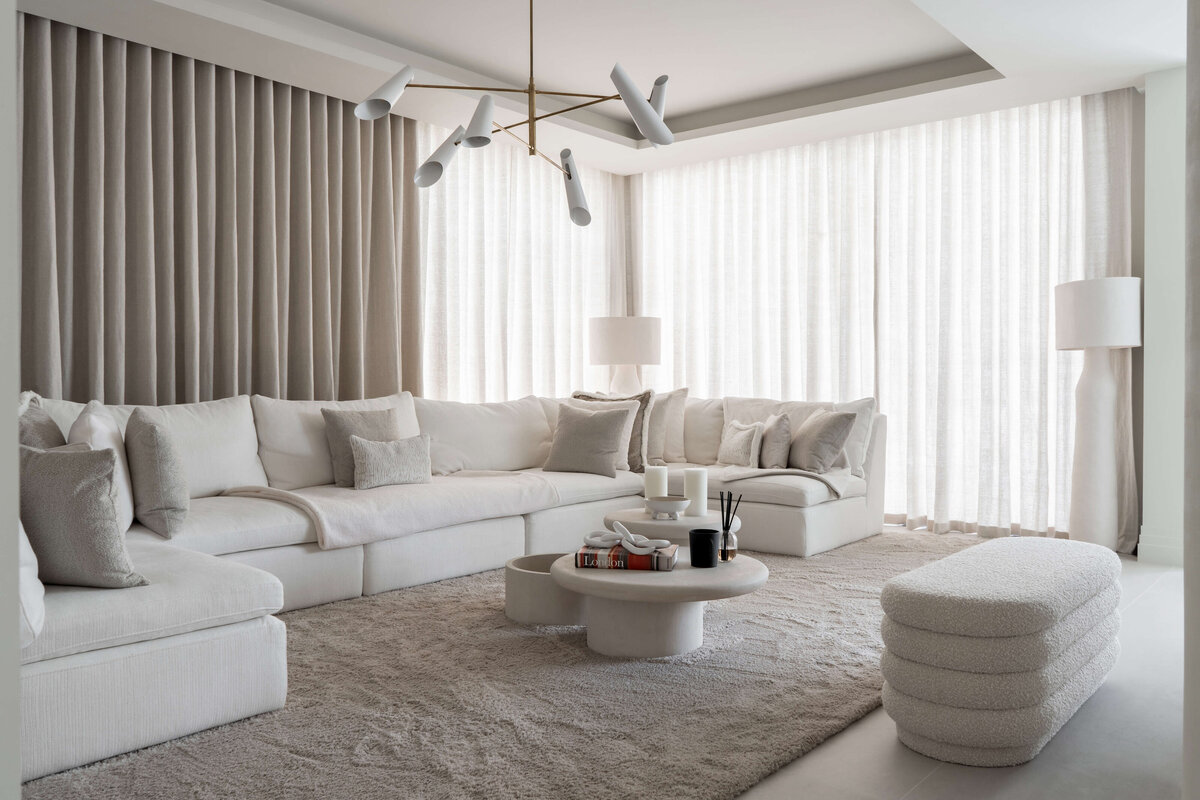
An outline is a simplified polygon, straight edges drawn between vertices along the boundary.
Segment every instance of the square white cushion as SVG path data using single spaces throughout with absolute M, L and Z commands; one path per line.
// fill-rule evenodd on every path
M 661 394 L 656 394 L 652 404 L 647 434 L 647 463 L 658 465 L 670 462 L 682 462 L 686 460 L 684 449 L 684 413 L 687 399 L 688 389 L 684 388 Z
M 694 464 L 709 465 L 716 463 L 725 422 L 723 401 L 719 398 L 715 399 L 688 398 L 686 402 L 684 438 L 686 458 L 687 462 Z
M 30 645 L 42 631 L 45 619 L 44 587 L 38 576 L 38 566 L 37 559 L 22 524 L 18 521 L 19 575 L 18 585 L 19 595 L 20 648 L 24 648 Z
M 179 451 L 191 498 L 215 496 L 227 489 L 239 486 L 267 485 L 267 479 L 258 455 L 258 441 L 249 396 L 241 396 L 205 402 L 153 407 L 154 415 L 167 429 Z
M 627 411 L 626 422 L 621 435 L 621 446 L 615 457 L 614 468 L 619 471 L 630 471 L 629 452 L 630 444 L 640 405 L 639 400 L 617 401 L 594 401 L 575 398 L 571 398 L 566 402 L 572 406 L 593 412 L 600 411 L 609 411 L 619 409 Z
M 246 485 L 267 485 L 267 478 L 258 454 L 259 443 L 249 396 L 243 395 L 219 400 L 161 406 L 107 405 L 103 408 L 112 416 L 123 436 L 132 412 L 139 407 L 152 410 L 154 418 L 165 426 L 180 452 L 191 498 L 217 495 L 229 488 Z M 86 406 L 78 403 L 42 398 L 42 406 L 67 433 Z
M 134 503 L 132 483 L 122 433 L 111 413 L 98 401 L 91 401 L 70 428 L 67 437 L 68 444 L 87 444 L 93 450 L 112 449 L 116 455 L 116 462 L 113 474 L 115 501 L 119 527 L 123 530 L 128 530 L 134 520 Z
M 546 415 L 538 398 L 532 395 L 513 401 L 490 403 L 465 403 L 417 398 L 414 403 L 421 433 L 430 435 L 431 468 L 434 475 L 445 475 L 464 470 L 484 470 L 511 471 L 541 466 L 548 456 L 552 434 Z
M 419 435 L 420 431 L 411 393 L 404 392 L 384 397 L 349 401 L 313 401 L 283 400 L 254 395 L 251 400 L 257 435 L 258 454 L 269 486 L 287 490 L 334 483 L 333 468 L 321 409 L 360 411 L 396 408 L 400 410 L 401 422 L 407 436 Z

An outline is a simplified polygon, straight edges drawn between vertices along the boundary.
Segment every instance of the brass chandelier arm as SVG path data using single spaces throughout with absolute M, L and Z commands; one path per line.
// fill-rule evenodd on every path
M 619 98 L 619 95 L 604 97 L 599 97 L 594 100 L 567 108 L 539 115 L 532 118 L 536 122 L 551 117 L 610 100 Z M 530 119 L 526 119 L 506 126 L 497 127 L 493 132 L 507 131 L 510 129 L 530 124 Z
M 545 91 L 537 90 L 537 94 L 542 95 L 572 97 L 576 97 L 600 99 L 614 99 L 620 95 L 607 95 L 567 92 Z
M 490 92 L 505 92 L 527 94 L 528 88 L 517 89 L 504 87 L 468 86 L 462 85 L 426 84 L 409 83 L 406 88 L 446 89 L 449 90 L 464 90 Z
M 567 171 L 558 163 L 542 152 L 534 148 L 530 147 L 529 143 L 522 139 L 514 133 L 505 127 L 497 128 L 495 132 L 503 132 L 514 138 L 518 142 L 525 147 L 530 149 L 535 154 L 542 158 L 565 175 L 568 175 Z

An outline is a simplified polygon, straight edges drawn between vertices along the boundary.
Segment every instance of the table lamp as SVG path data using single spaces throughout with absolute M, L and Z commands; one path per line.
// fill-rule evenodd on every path
M 1084 365 L 1076 390 L 1075 442 L 1071 484 L 1072 495 L 1068 531 L 1070 538 L 1100 544 L 1115 550 L 1118 542 L 1117 398 L 1118 388 L 1110 350 L 1141 346 L 1141 278 L 1117 277 L 1074 281 L 1055 286 L 1057 350 L 1084 350 Z
M 589 319 L 590 364 L 615 366 L 610 387 L 610 393 L 623 396 L 638 394 L 643 390 L 637 371 L 638 365 L 658 365 L 661 360 L 661 319 L 656 317 L 642 317 L 622 316 L 618 317 L 598 317 Z

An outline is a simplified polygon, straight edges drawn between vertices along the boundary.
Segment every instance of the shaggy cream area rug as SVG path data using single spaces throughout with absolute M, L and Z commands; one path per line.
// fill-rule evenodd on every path
M 25 784 L 25 798 L 388 798 L 732 798 L 880 705 L 880 589 L 886 579 L 973 544 L 973 535 L 888 532 L 812 558 L 756 554 L 772 571 L 767 584 L 756 593 L 707 605 L 704 647 L 683 656 L 647 661 L 624 661 L 591 653 L 580 628 L 521 627 L 503 614 L 503 572 L 496 571 L 285 614 L 288 629 L 289 695 L 285 709 Z

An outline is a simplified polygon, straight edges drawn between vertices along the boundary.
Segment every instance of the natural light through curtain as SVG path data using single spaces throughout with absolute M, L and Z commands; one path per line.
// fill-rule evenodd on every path
M 421 194 L 420 221 L 423 274 L 423 355 L 425 396 L 463 401 L 496 401 L 531 393 L 557 397 L 581 388 L 593 388 L 601 378 L 587 363 L 586 334 L 588 317 L 624 313 L 625 180 L 605 172 L 582 168 L 583 183 L 594 221 L 583 229 L 569 222 L 561 172 L 517 147 L 498 139 L 489 147 L 459 152 L 443 179 Z M 423 156 L 435 149 L 450 131 L 420 123 L 416 151 Z
M 1073 434 L 1073 387 L 1083 359 L 1054 349 L 1052 288 L 1060 281 L 1131 274 L 1130 203 L 1131 95 L 1125 90 L 650 173 L 641 178 L 641 309 L 664 319 L 664 364 L 649 375 L 657 389 L 688 385 L 695 396 L 750 395 L 803 399 L 846 399 L 875 394 L 889 419 L 886 507 L 891 520 L 941 530 L 1052 532 L 1066 529 Z M 1129 351 L 1119 351 L 1123 550 L 1136 542 L 1137 514 L 1132 452 Z

